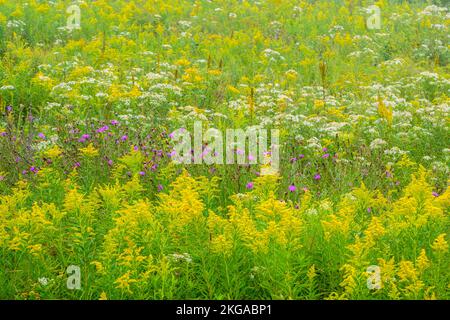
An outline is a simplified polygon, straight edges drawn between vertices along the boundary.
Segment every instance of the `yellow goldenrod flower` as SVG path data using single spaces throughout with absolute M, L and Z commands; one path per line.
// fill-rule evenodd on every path
M 238 89 L 235 87 L 231 85 L 228 85 L 227 88 L 228 91 L 232 93 L 238 94 L 240 93 L 239 89 Z
M 421 272 L 430 266 L 430 263 L 426 255 L 426 253 L 424 249 L 422 249 L 419 256 L 416 261 L 417 269 L 418 267 L 419 272 Z
M 81 209 L 83 203 L 84 197 L 81 193 L 78 192 L 77 188 L 73 188 L 67 192 L 64 201 L 64 209 L 68 212 L 73 212 L 77 211 Z
M 233 243 L 231 239 L 229 239 L 223 235 L 214 236 L 211 242 L 211 249 L 213 253 L 222 253 L 225 255 L 229 255 L 231 252 L 233 248 Z
M 217 76 L 221 75 L 222 71 L 217 69 L 210 69 L 209 71 L 208 69 L 208 74 L 215 76 Z
M 399 265 L 399 269 L 397 273 L 401 281 L 412 281 L 417 279 L 417 272 L 412 262 L 403 260 L 404 261 L 400 261 Z
M 62 153 L 62 151 L 60 147 L 56 145 L 51 148 L 47 150 L 43 153 L 44 157 L 51 159 L 55 159 L 60 157 Z
M 387 124 L 391 125 L 393 121 L 393 113 L 391 109 L 385 105 L 385 104 L 382 98 L 380 97 L 378 97 L 378 111 L 379 115 L 385 119 L 389 123 Z
M 445 241 L 446 234 L 444 233 L 445 234 L 440 234 L 434 241 L 431 247 L 432 247 L 433 250 L 437 252 L 447 252 L 448 250 L 448 244 L 446 240 Z
M 307 275 L 308 278 L 311 282 L 316 276 L 316 271 L 314 263 L 308 270 Z
M 325 105 L 325 101 L 321 100 L 314 100 L 314 108 L 316 109 L 320 109 L 324 107 Z
M 128 271 L 120 277 L 114 282 L 116 284 L 116 288 L 126 291 L 131 294 L 132 293 L 131 288 L 131 286 L 132 284 L 137 282 L 137 280 L 130 277 L 131 275 L 131 271 Z
M 341 268 L 340 270 L 344 272 L 344 279 L 340 284 L 340 286 L 344 288 L 346 294 L 348 295 L 352 293 L 356 287 L 357 285 L 355 277 L 356 277 L 356 268 L 349 264 L 344 264 Z
M 94 261 L 90 263 L 96 267 L 96 271 L 101 274 L 105 273 L 104 272 L 104 268 L 101 262 L 97 261 Z
M 85 156 L 89 158 L 91 157 L 95 157 L 99 155 L 99 151 L 94 147 L 92 143 L 90 143 L 87 147 L 83 148 L 80 148 L 79 151 Z
M 190 65 L 191 63 L 190 61 L 184 58 L 180 59 L 175 62 L 175 65 L 181 66 L 185 67 Z
M 40 244 L 36 244 L 34 245 L 30 245 L 27 247 L 30 251 L 31 254 L 36 256 L 40 253 L 42 249 L 42 245 Z

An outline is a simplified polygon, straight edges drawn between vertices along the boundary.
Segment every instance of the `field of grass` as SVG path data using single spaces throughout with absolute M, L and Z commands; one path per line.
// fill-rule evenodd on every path
M 0 299 L 446 299 L 450 299 L 450 257 L 448 245 L 450 232 L 450 44 L 450 10 L 445 1 L 285 0 L 142 0 L 78 1 L 0 0 Z M 246 159 L 246 163 L 175 163 L 176 131 L 194 133 L 194 123 L 200 123 L 204 131 L 213 128 L 225 134 L 227 129 L 279 130 L 279 142 L 264 154 L 269 163 L 255 162 L 249 148 L 231 150 Z M 279 149 L 279 166 L 275 171 L 268 168 L 274 161 L 274 147 Z M 210 141 L 200 141 L 202 156 L 210 151 Z

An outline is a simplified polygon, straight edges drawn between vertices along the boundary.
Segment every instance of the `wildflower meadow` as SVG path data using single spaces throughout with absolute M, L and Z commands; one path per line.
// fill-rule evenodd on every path
M 450 299 L 450 189 L 450 9 L 447 1 L 355 0 L 113 0 L 81 1 L 0 0 L 0 299 L 23 300 L 197 299 L 326 300 Z

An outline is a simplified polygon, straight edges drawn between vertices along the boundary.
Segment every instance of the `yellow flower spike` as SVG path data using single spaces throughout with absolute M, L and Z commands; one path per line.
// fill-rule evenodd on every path
M 138 150 L 136 150 L 132 147 L 131 146 L 130 152 L 126 154 L 117 160 L 120 162 L 120 163 L 126 165 L 130 171 L 134 174 L 136 174 L 141 171 L 144 159 L 145 159 L 144 155 Z M 116 170 L 120 170 L 122 168 L 117 166 Z
M 385 233 L 385 229 L 382 224 L 379 217 L 372 217 L 372 219 L 368 227 L 364 233 L 365 237 L 365 244 L 369 247 L 373 246 L 375 243 L 375 241 Z
M 422 249 L 419 256 L 416 260 L 416 265 L 420 273 L 422 273 L 425 269 L 429 267 L 430 265 L 429 259 L 427 258 L 426 253 L 424 249 Z
M 155 29 L 156 32 L 160 35 L 162 35 L 164 33 L 164 29 L 165 30 L 163 25 L 162 24 L 158 24 L 156 28 Z
M 238 89 L 235 87 L 231 85 L 228 85 L 227 88 L 228 91 L 235 94 L 239 94 L 240 93 L 239 89 Z
M 211 249 L 213 253 L 221 253 L 225 255 L 227 255 L 231 254 L 233 247 L 233 241 L 224 235 L 222 234 L 217 236 L 216 236 L 212 238 L 211 245 Z
M 130 91 L 126 94 L 127 97 L 132 98 L 136 98 L 141 96 L 142 94 L 138 86 L 134 85 Z
M 99 151 L 94 147 L 92 143 L 90 143 L 87 147 L 83 148 L 80 148 L 79 151 L 85 156 L 89 158 L 98 156 L 99 155 Z
M 404 154 L 401 158 L 396 164 L 401 168 L 405 168 L 414 167 L 416 166 L 416 163 L 411 160 L 408 156 L 409 155 Z
M 56 145 L 51 148 L 45 151 L 43 154 L 44 157 L 54 160 L 60 157 L 61 156 L 63 152 L 59 146 Z
M 65 197 L 63 206 L 65 211 L 70 212 L 75 212 L 80 210 L 82 206 L 84 199 L 84 195 L 78 192 L 77 188 L 73 188 L 67 192 Z
M 319 110 L 323 108 L 325 105 L 325 101 L 321 100 L 316 100 L 318 99 L 314 100 L 314 108 L 315 110 Z
M 184 58 L 180 59 L 175 62 L 175 66 L 176 65 L 184 67 L 188 66 L 192 63 L 190 61 Z
M 218 76 L 222 74 L 222 71 L 217 69 L 212 69 L 208 70 L 208 73 L 209 75 Z
M 39 255 L 42 250 L 42 245 L 40 244 L 36 244 L 34 245 L 30 245 L 27 247 L 32 255 L 37 256 Z
M 315 264 L 311 265 L 309 269 L 308 268 L 307 276 L 309 280 L 310 281 L 311 281 L 315 278 L 317 274 L 316 273 L 315 265 L 313 265 Z
M 386 261 L 385 259 L 381 258 L 377 259 L 378 265 L 382 271 L 381 273 L 381 277 L 382 283 L 383 284 L 389 283 L 395 279 L 396 269 L 396 267 L 394 257 L 392 257 L 392 258 Z
M 121 186 L 119 185 L 118 180 L 116 180 L 116 184 L 113 186 L 102 186 L 97 188 L 96 190 L 100 196 L 102 201 L 103 201 L 104 205 L 112 210 L 114 210 L 118 209 L 123 198 L 124 193 Z
M 389 285 L 389 291 L 388 295 L 390 299 L 397 300 L 398 300 L 402 297 L 400 297 L 400 293 L 398 288 L 395 282 L 390 282 Z
M 298 75 L 297 71 L 291 69 L 285 72 L 285 74 L 286 78 L 291 81 L 293 81 L 297 79 Z
M 90 263 L 90 264 L 95 266 L 96 270 L 99 274 L 105 274 L 105 270 L 101 262 L 97 261 L 94 261 Z
M 140 178 L 139 176 L 136 172 L 132 177 L 122 188 L 123 192 L 128 195 L 131 199 L 133 199 L 137 197 L 145 190 L 141 183 L 140 182 Z
M 398 268 L 399 268 L 397 274 L 399 277 L 401 282 L 402 281 L 413 281 L 417 279 L 418 275 L 418 274 L 412 262 L 411 261 L 403 260 L 404 261 L 400 261 Z
M 346 296 L 347 295 L 351 295 L 354 290 L 355 289 L 357 284 L 356 281 L 356 277 L 357 271 L 356 273 L 356 268 L 349 264 L 345 264 L 341 267 L 340 271 L 344 271 L 344 278 L 342 282 L 341 281 L 340 286 L 344 288 Z
M 442 233 L 444 234 L 440 234 L 434 241 L 431 247 L 436 252 L 442 252 L 444 253 L 448 251 L 448 244 L 446 240 L 445 241 L 446 233 Z
M 387 107 L 381 97 L 378 97 L 378 112 L 381 117 L 383 117 L 387 121 L 389 125 L 392 125 L 393 119 L 393 114 L 392 109 Z
M 116 284 L 116 288 L 120 289 L 129 293 L 132 294 L 131 287 L 132 284 L 137 282 L 137 280 L 131 278 L 131 271 L 128 271 L 120 277 L 114 282 Z

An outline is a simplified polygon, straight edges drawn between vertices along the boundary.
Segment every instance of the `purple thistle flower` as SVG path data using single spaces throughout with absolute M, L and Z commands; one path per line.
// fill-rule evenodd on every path
M 38 171 L 39 170 L 35 167 L 34 166 L 30 167 L 29 171 L 30 169 L 30 172 L 37 173 Z
M 300 154 L 298 158 L 302 159 L 306 156 L 304 154 Z
M 314 177 L 315 180 L 320 180 L 321 179 L 321 175 L 319 174 L 315 174 Z
M 112 166 L 113 164 L 113 160 L 109 159 L 107 162 L 109 166 Z
M 39 138 L 44 140 L 46 138 L 44 134 L 43 133 L 39 133 L 38 136 Z
M 2 132 L 1 131 L 0 136 L 4 137 L 8 134 L 6 132 Z
M 168 156 L 169 157 L 171 158 L 175 156 L 176 155 L 176 151 L 174 150 L 167 154 Z
M 297 159 L 298 158 L 294 157 L 290 159 L 291 164 L 292 163 L 297 161 Z
M 88 140 L 90 139 L 90 135 L 88 134 L 83 134 L 78 141 L 81 143 L 83 143 Z
M 122 141 L 126 141 L 128 139 L 127 135 L 123 135 L 120 140 Z
M 202 152 L 201 154 L 201 158 L 203 158 L 209 153 L 210 149 L 211 148 L 206 147 Z
M 144 171 L 140 171 L 139 174 L 139 175 L 144 176 L 145 174 L 145 172 Z
M 291 184 L 288 188 L 290 192 L 295 192 L 297 188 L 296 187 L 296 186 L 292 184 L 292 186 Z
M 102 133 L 108 130 L 109 130 L 109 126 L 106 125 L 96 130 L 97 133 Z
M 161 192 L 163 189 L 163 185 L 162 184 L 158 184 L 158 188 L 157 186 L 158 190 L 158 192 Z
M 246 188 L 250 190 L 253 189 L 254 185 L 253 182 L 249 182 L 248 184 L 247 182 Z
M 433 191 L 432 194 L 434 197 L 438 197 L 440 195 L 438 193 Z
M 322 158 L 326 159 L 327 158 L 331 155 L 329 153 L 325 153 L 327 154 L 322 155 Z
M 117 125 L 120 123 L 116 120 L 111 120 L 110 124 L 111 122 L 111 125 Z
M 6 110 L 7 112 L 11 112 L 13 110 L 12 106 L 8 105 L 10 106 L 6 106 Z

